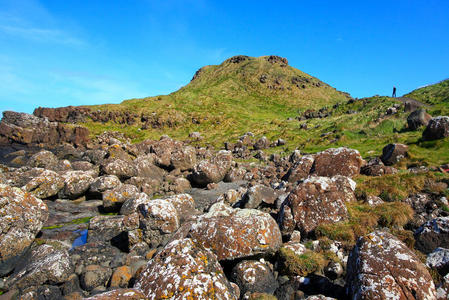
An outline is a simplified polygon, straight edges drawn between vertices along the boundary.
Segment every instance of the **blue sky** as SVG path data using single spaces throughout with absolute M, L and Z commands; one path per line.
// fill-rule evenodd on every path
M 55 0 L 51 1 L 25 0 L 0 0 L 0 111 L 11 110 L 30 112 L 37 106 L 50 107 L 106 103 L 118 103 L 125 99 L 169 93 L 188 83 L 197 69 L 201 66 L 220 63 L 228 57 L 239 54 L 254 56 L 275 54 L 288 58 L 289 64 L 357 97 L 391 94 L 392 86 L 396 85 L 400 94 L 449 77 L 449 0 L 333 1 L 262 1 L 151 0 L 103 1 Z

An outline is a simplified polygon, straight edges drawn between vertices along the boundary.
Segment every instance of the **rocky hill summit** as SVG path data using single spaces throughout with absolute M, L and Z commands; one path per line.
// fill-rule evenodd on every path
M 374 97 L 354 99 L 315 78 L 289 66 L 287 59 L 276 56 L 253 57 L 235 56 L 218 65 L 200 68 L 189 84 L 170 95 L 124 101 L 120 104 L 83 107 L 37 108 L 33 115 L 4 111 L 0 127 L 0 299 L 439 299 L 447 299 L 449 294 L 449 111 L 446 82 L 416 90 L 402 98 Z

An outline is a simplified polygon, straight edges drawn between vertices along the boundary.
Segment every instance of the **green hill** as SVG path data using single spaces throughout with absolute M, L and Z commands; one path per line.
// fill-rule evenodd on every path
M 449 139 L 429 142 L 420 141 L 424 127 L 416 131 L 408 131 L 406 124 L 407 113 L 403 112 L 402 103 L 399 99 L 379 96 L 348 101 L 350 95 L 338 91 L 322 81 L 288 65 L 286 59 L 274 56 L 254 57 L 235 56 L 218 65 L 204 67 L 199 70 L 188 85 L 169 95 L 128 100 L 116 105 L 91 106 L 91 110 L 110 111 L 123 111 L 150 116 L 159 126 L 144 128 L 139 118 L 131 126 L 110 122 L 103 123 L 88 121 L 84 123 L 90 130 L 93 135 L 109 130 L 122 131 L 136 142 L 147 138 L 158 139 L 163 133 L 180 140 L 186 140 L 191 132 L 199 131 L 204 138 L 196 144 L 204 146 L 223 147 L 224 142 L 232 142 L 246 132 L 251 131 L 258 137 L 266 136 L 273 141 L 279 138 L 285 139 L 288 143 L 283 147 L 270 148 L 266 152 L 274 152 L 287 153 L 295 148 L 311 153 L 331 147 L 347 146 L 358 149 L 365 158 L 379 155 L 383 147 L 389 143 L 403 143 L 409 145 L 412 163 L 434 164 L 447 163 L 449 159 Z M 449 113 L 449 80 L 414 91 L 405 96 L 430 104 L 427 108 L 428 112 L 435 116 Z M 396 106 L 397 113 L 388 114 L 387 109 Z M 304 119 L 311 112 L 322 116 Z
M 446 79 L 435 84 L 429 85 L 415 90 L 404 96 L 412 98 L 420 101 L 427 104 L 432 105 L 429 111 L 435 115 L 449 115 L 449 79 Z
M 187 138 L 189 132 L 198 131 L 205 137 L 204 141 L 216 145 L 233 138 L 236 138 L 246 132 L 251 131 L 258 135 L 269 135 L 276 131 L 281 131 L 287 118 L 298 116 L 299 112 L 308 109 L 315 109 L 325 106 L 331 106 L 337 103 L 345 102 L 350 98 L 348 94 L 338 91 L 322 81 L 288 65 L 287 60 L 276 56 L 266 56 L 257 58 L 244 56 L 235 56 L 218 65 L 206 66 L 197 71 L 191 82 L 179 90 L 169 95 L 128 100 L 116 105 L 110 105 L 90 106 L 92 110 L 125 111 L 148 115 L 163 125 L 147 130 L 139 130 L 140 124 L 125 129 L 136 141 L 145 138 L 157 138 L 163 134 L 168 134 L 174 138 L 183 139 Z M 102 124 L 87 122 L 86 124 L 94 134 L 107 129 L 123 131 L 118 124 Z

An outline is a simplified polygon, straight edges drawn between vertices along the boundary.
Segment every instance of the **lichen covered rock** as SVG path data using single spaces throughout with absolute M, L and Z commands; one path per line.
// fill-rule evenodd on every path
M 282 244 L 281 233 L 276 221 L 268 214 L 254 209 L 231 209 L 218 213 L 212 212 L 201 216 L 191 225 L 187 236 L 197 240 L 204 247 L 210 250 L 216 254 L 219 260 L 230 260 L 260 254 L 267 254 L 276 252 Z
M 436 291 L 432 278 L 424 265 L 419 259 L 407 246 L 392 235 L 381 231 L 377 231 L 360 238 L 351 253 L 348 260 L 347 281 L 347 285 L 352 299 L 436 299 Z
M 60 190 L 64 187 L 64 179 L 57 173 L 53 171 L 49 170 L 45 170 L 39 175 L 30 180 L 23 188 L 25 191 L 30 192 L 35 196 L 41 199 L 45 199 L 51 197 L 56 196 Z
M 295 223 L 300 231 L 307 234 L 313 231 L 319 225 L 325 223 L 333 223 L 342 221 L 348 218 L 348 214 L 345 203 L 354 197 L 349 197 L 344 189 L 340 189 L 336 182 L 339 181 L 326 177 L 313 177 L 307 179 L 296 187 L 287 197 L 286 202 L 291 209 Z M 349 195 L 353 194 L 352 191 Z
M 6 185 L 0 185 L 0 276 L 8 273 L 13 270 L 16 262 L 20 257 L 28 248 L 34 240 L 36 235 L 41 229 L 48 217 L 48 209 L 44 202 L 29 193 L 17 188 L 13 188 Z
M 202 247 L 191 239 L 179 239 L 171 242 L 149 262 L 138 278 L 134 288 L 141 290 L 148 299 L 237 299 L 231 285 L 224 275 L 223 271 L 214 254 Z
M 331 177 L 335 175 L 341 175 L 349 177 L 352 177 L 360 173 L 360 169 L 363 164 L 364 160 L 360 154 L 357 150 L 351 149 L 344 147 L 338 148 L 331 148 L 321 152 L 316 155 L 313 167 L 314 171 L 313 173 L 319 176 L 324 176 Z

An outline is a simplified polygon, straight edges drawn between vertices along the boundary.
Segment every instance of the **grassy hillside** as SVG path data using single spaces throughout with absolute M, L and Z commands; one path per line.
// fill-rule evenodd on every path
M 449 79 L 447 79 L 435 84 L 426 86 L 415 90 L 404 96 L 409 97 L 420 101 L 433 106 L 429 111 L 435 115 L 449 115 Z
M 166 125 L 156 128 L 141 129 L 142 124 L 138 122 L 130 127 L 110 122 L 105 124 L 90 122 L 85 123 L 94 136 L 106 130 L 114 130 L 124 132 L 136 142 L 148 138 L 158 139 L 163 133 L 180 140 L 188 139 L 189 132 L 199 131 L 204 138 L 196 144 L 209 145 L 220 149 L 226 141 L 234 141 L 247 131 L 253 132 L 257 137 L 266 136 L 271 140 L 282 138 L 287 141 L 286 146 L 269 149 L 265 152 L 287 153 L 295 148 L 311 153 L 331 147 L 345 146 L 358 149 L 365 158 L 379 155 L 383 147 L 389 143 L 403 143 L 409 145 L 411 158 L 408 163 L 416 163 L 428 165 L 440 164 L 449 162 L 449 139 L 427 142 L 420 141 L 424 127 L 416 131 L 408 131 L 406 127 L 407 114 L 400 107 L 397 114 L 386 114 L 388 108 L 403 104 L 394 98 L 376 96 L 348 102 L 348 95 L 337 91 L 320 80 L 287 65 L 281 58 L 263 57 L 256 58 L 246 57 L 233 57 L 217 66 L 207 66 L 200 69 L 189 84 L 170 95 L 128 100 L 116 105 L 93 106 L 92 109 L 115 111 L 127 111 L 152 115 Z M 449 81 L 445 81 L 416 90 L 406 96 L 429 104 L 428 111 L 434 116 L 449 113 Z M 300 116 L 308 109 L 317 110 L 324 107 L 330 116 L 299 121 L 294 118 Z M 305 123 L 308 129 L 300 129 Z
M 131 111 L 139 114 L 143 113 L 154 116 L 163 123 L 171 122 L 171 128 L 164 127 L 157 129 L 139 130 L 139 124 L 125 129 L 116 124 L 102 124 L 87 122 L 86 126 L 95 134 L 107 129 L 125 131 L 136 140 L 147 138 L 157 138 L 163 134 L 168 134 L 174 138 L 183 139 L 187 138 L 189 132 L 198 131 L 205 137 L 204 141 L 216 145 L 239 136 L 248 131 L 252 131 L 256 134 L 266 135 L 279 130 L 278 124 L 284 123 L 287 118 L 297 116 L 299 112 L 310 108 L 314 109 L 347 101 L 350 97 L 346 94 L 338 91 L 318 79 L 288 65 L 280 58 L 267 56 L 258 58 L 238 56 L 224 61 L 221 65 L 207 66 L 200 69 L 189 84 L 170 95 L 128 100 L 116 105 L 107 105 L 91 106 L 94 110 L 123 111 Z

